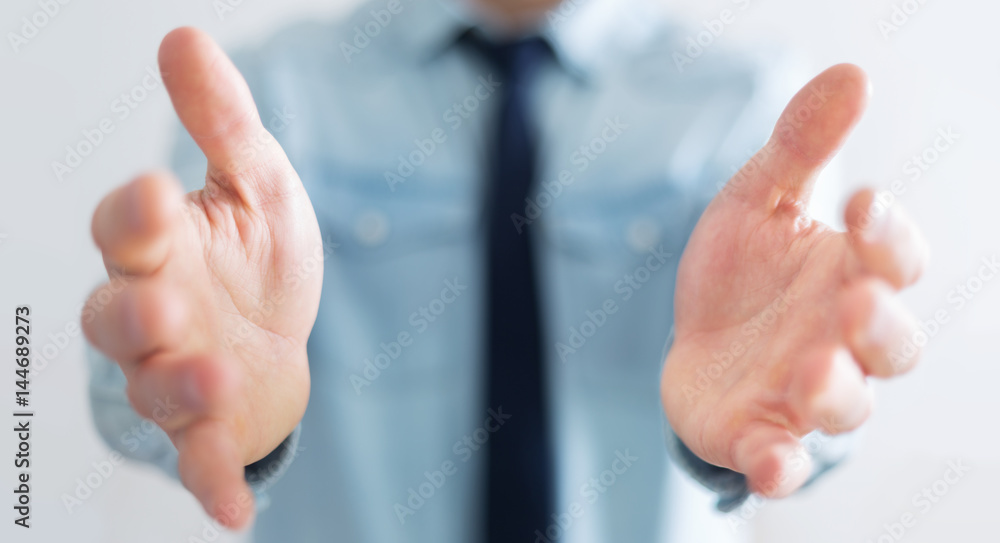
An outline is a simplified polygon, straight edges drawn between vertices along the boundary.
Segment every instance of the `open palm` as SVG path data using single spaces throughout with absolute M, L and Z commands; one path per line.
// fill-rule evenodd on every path
M 148 173 L 107 196 L 94 214 L 93 232 L 110 272 L 129 276 L 128 287 L 85 328 L 92 343 L 120 364 L 128 380 L 128 397 L 138 412 L 160 424 L 178 449 L 180 479 L 198 497 L 208 512 L 229 526 L 243 526 L 252 516 L 252 497 L 244 480 L 244 467 L 274 450 L 294 429 L 304 413 L 310 390 L 306 343 L 316 317 L 321 290 L 324 250 L 314 212 L 301 182 L 277 142 L 262 126 L 247 86 L 227 57 L 204 33 L 184 27 L 168 34 L 161 45 L 159 62 L 166 86 L 181 121 L 209 160 L 205 189 L 182 196 L 178 183 L 167 173 Z
M 675 302 L 675 339 L 665 365 L 661 389 L 665 408 L 674 431 L 691 450 L 705 461 L 746 474 L 752 491 L 775 497 L 787 495 L 803 484 L 811 473 L 800 449 L 800 438 L 816 429 L 832 435 L 854 429 L 866 420 L 873 404 L 866 376 L 889 377 L 910 369 L 917 357 L 902 355 L 901 347 L 913 330 L 913 321 L 894 298 L 894 291 L 916 281 L 926 260 L 926 250 L 914 226 L 896 209 L 874 209 L 871 191 L 861 191 L 852 198 L 846 209 L 847 232 L 838 232 L 810 218 L 807 211 L 812 185 L 823 166 L 834 156 L 863 112 L 868 96 L 868 80 L 857 66 L 838 65 L 821 74 L 797 94 L 783 114 L 769 142 L 724 188 L 701 217 L 680 263 Z

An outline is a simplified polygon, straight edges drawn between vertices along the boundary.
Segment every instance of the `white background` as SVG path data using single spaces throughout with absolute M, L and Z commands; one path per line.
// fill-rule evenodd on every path
M 853 61 L 869 71 L 876 90 L 871 110 L 842 154 L 841 172 L 848 185 L 836 188 L 839 195 L 864 182 L 884 187 L 901 178 L 907 160 L 933 143 L 937 130 L 951 127 L 962 137 L 920 180 L 908 182 L 900 200 L 925 230 L 935 256 L 925 280 L 904 297 L 924 320 L 942 308 L 953 319 L 930 341 L 922 366 L 910 376 L 877 386 L 878 408 L 853 459 L 817 486 L 786 501 L 765 504 L 741 532 L 759 542 L 890 542 L 884 527 L 911 511 L 917 523 L 902 535 L 904 541 L 998 540 L 993 522 L 1000 477 L 996 416 L 1000 411 L 1000 346 L 1000 281 L 989 283 L 961 311 L 948 301 L 948 292 L 974 275 L 982 258 L 1000 253 L 997 170 L 1000 78 L 999 4 L 985 0 L 930 0 L 887 40 L 877 26 L 903 0 L 752 0 L 718 41 L 725 47 L 743 47 L 762 41 L 791 48 L 812 61 L 814 72 L 835 62 Z M 282 26 L 305 17 L 334 18 L 352 7 L 356 0 L 244 0 L 235 11 L 219 19 L 210 0 L 72 1 L 17 54 L 7 45 L 7 33 L 21 29 L 21 18 L 39 10 L 34 0 L 4 0 L 0 12 L 0 200 L 0 311 L 29 302 L 35 311 L 33 338 L 42 345 L 78 319 L 78 306 L 102 277 L 102 264 L 89 238 L 89 216 L 102 195 L 140 171 L 165 164 L 174 121 L 164 89 L 154 90 L 76 172 L 57 182 L 49 165 L 110 111 L 112 100 L 141 81 L 146 67 L 154 67 L 158 42 L 173 26 L 196 25 L 212 33 L 227 49 L 255 43 Z M 0 431 L 2 541 L 181 542 L 200 531 L 204 519 L 192 497 L 150 469 L 131 462 L 117 469 L 84 504 L 68 514 L 60 499 L 109 455 L 90 421 L 82 336 L 71 338 L 34 381 L 33 523 L 30 537 L 11 527 L 12 431 Z M 954 459 L 973 466 L 926 514 L 912 503 L 912 496 L 941 478 Z M 667 10 L 696 24 L 735 4 L 730 0 L 667 0 Z M 14 379 L 4 369 L 0 416 L 7 420 Z

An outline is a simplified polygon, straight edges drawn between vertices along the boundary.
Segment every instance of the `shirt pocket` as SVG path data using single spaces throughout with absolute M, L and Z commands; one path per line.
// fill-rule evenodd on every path
M 322 230 L 335 239 L 338 253 L 342 258 L 367 260 L 373 262 L 389 260 L 421 252 L 438 246 L 466 242 L 476 234 L 479 225 L 474 183 L 453 174 L 443 178 L 417 171 L 403 184 L 392 186 L 386 181 L 384 172 L 363 169 L 347 170 L 327 165 L 307 173 L 310 179 L 307 185 Z
M 480 238 L 479 207 L 476 203 L 474 178 L 434 177 L 418 171 L 392 191 L 382 171 L 363 169 L 347 171 L 340 167 L 328 166 L 302 172 L 325 239 L 333 248 L 333 255 L 325 262 L 323 299 L 310 347 L 316 359 L 330 364 L 320 371 L 334 371 L 336 382 L 344 383 L 353 376 L 365 377 L 372 385 L 364 391 L 379 396 L 395 394 L 421 394 L 439 385 L 443 374 L 464 374 L 474 353 L 470 343 L 477 335 L 475 246 Z M 379 372 L 372 371 L 370 362 L 385 366 Z M 377 372 L 377 383 L 369 377 Z M 426 317 L 421 311 L 436 312 Z
M 609 181 L 581 186 L 579 191 L 568 188 L 565 195 L 557 199 L 544 219 L 541 238 L 545 250 L 544 289 L 548 314 L 550 355 L 567 378 L 598 388 L 610 385 L 633 389 L 654 390 L 662 361 L 663 349 L 673 323 L 673 295 L 677 267 L 689 236 L 705 204 L 704 196 L 665 175 L 654 174 L 619 183 Z
M 637 182 L 591 184 L 576 192 L 571 185 L 562 198 L 556 198 L 550 214 L 542 220 L 543 243 L 564 257 L 598 265 L 613 261 L 629 264 L 642 260 L 651 249 L 662 246 L 669 251 L 681 251 L 707 201 L 685 184 L 678 183 L 664 175 L 652 174 Z

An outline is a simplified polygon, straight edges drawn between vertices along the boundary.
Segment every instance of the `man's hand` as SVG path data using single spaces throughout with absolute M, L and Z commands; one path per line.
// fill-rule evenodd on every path
M 175 111 L 209 161 L 205 189 L 184 195 L 173 177 L 162 172 L 144 175 L 108 195 L 98 206 L 93 219 L 93 235 L 110 273 L 129 276 L 128 286 L 84 327 L 87 337 L 97 348 L 119 363 L 128 381 L 128 397 L 139 414 L 156 420 L 178 449 L 180 479 L 211 515 L 230 527 L 243 527 L 253 517 L 252 496 L 244 480 L 244 467 L 274 450 L 295 428 L 305 411 L 310 389 L 306 343 L 317 314 L 322 282 L 323 249 L 318 224 L 304 188 L 280 146 L 263 127 L 246 83 L 220 48 L 204 33 L 183 27 L 164 37 L 158 59 Z
M 866 377 L 890 377 L 911 369 L 917 356 L 903 347 L 915 329 L 913 320 L 897 301 L 894 293 L 919 278 L 928 252 L 916 228 L 897 209 L 873 210 L 871 190 L 857 193 L 846 206 L 847 233 L 837 232 L 807 216 L 807 206 L 817 174 L 835 154 L 863 113 L 869 94 L 867 76 L 854 65 L 838 65 L 821 74 L 796 95 L 784 113 L 767 145 L 732 179 L 702 215 L 681 260 L 676 290 L 674 343 L 668 355 L 661 383 L 662 398 L 670 424 L 684 443 L 702 460 L 746 474 L 751 490 L 769 497 L 785 497 L 801 486 L 811 474 L 798 439 L 816 429 L 832 435 L 856 429 L 869 415 L 873 401 Z

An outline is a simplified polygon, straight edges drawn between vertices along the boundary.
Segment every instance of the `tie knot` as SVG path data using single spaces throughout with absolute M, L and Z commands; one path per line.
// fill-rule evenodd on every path
M 552 53 L 549 43 L 545 39 L 536 36 L 523 38 L 512 41 L 500 42 L 493 41 L 473 29 L 464 34 L 462 41 L 481 55 L 501 73 L 501 77 L 515 82 L 522 83 L 532 75 L 536 67 Z

